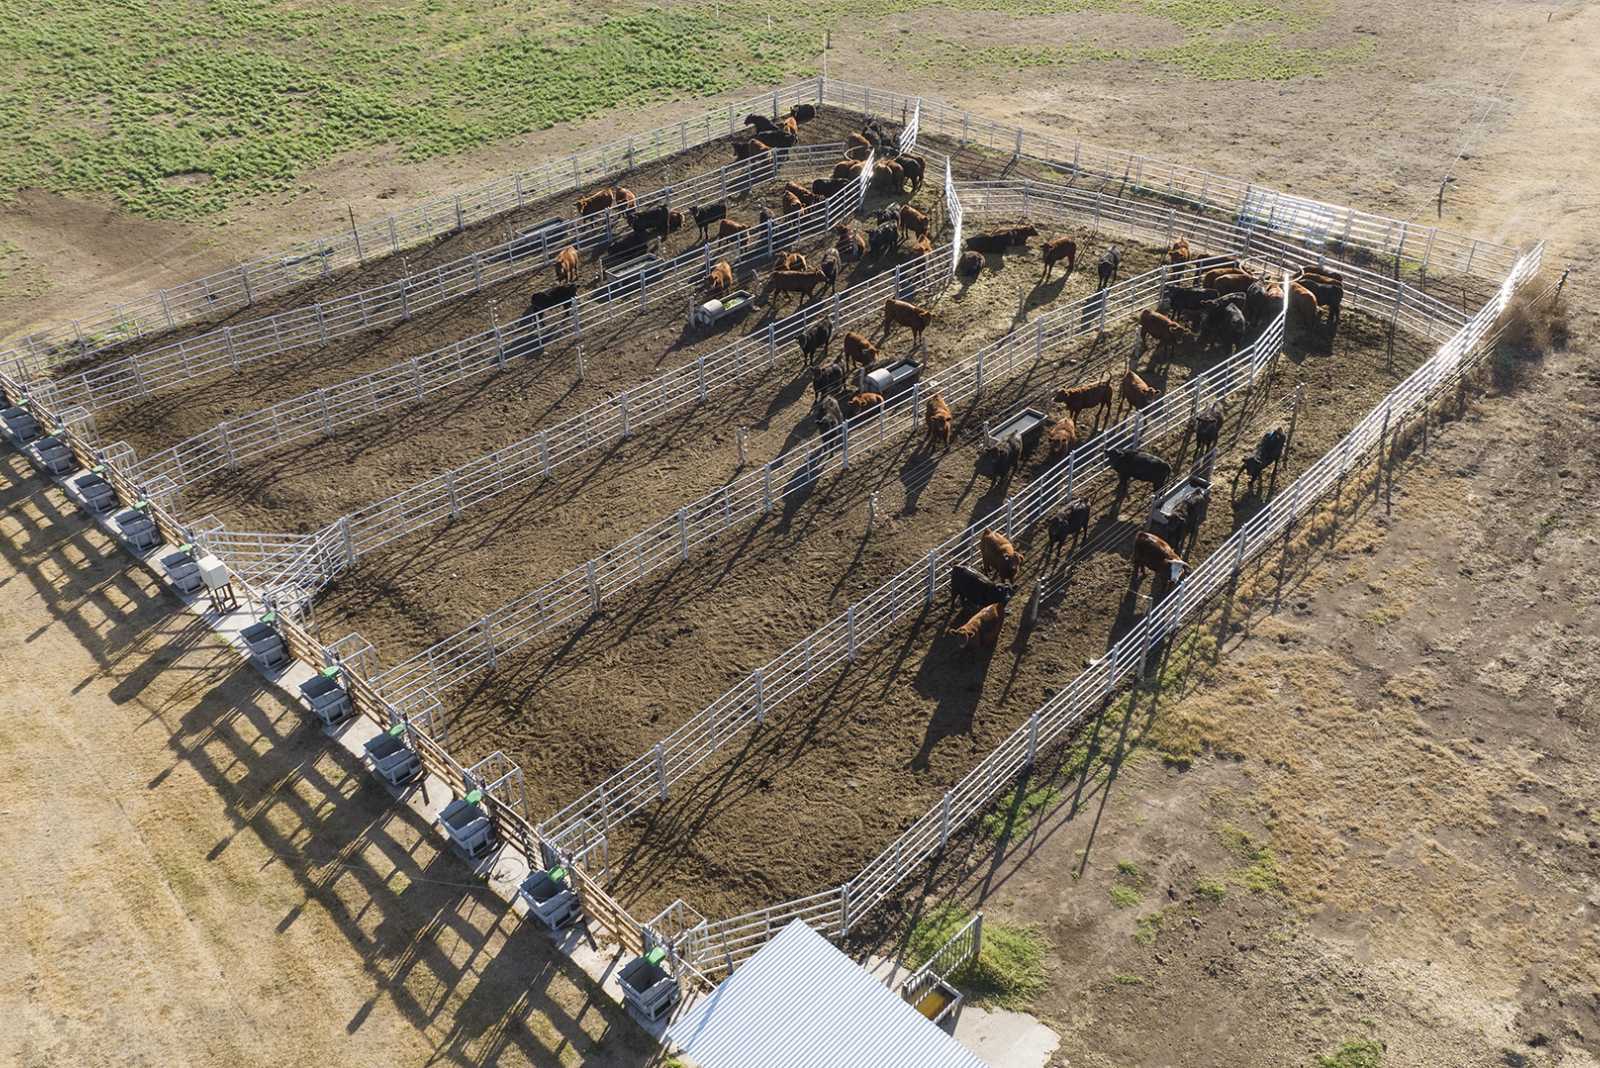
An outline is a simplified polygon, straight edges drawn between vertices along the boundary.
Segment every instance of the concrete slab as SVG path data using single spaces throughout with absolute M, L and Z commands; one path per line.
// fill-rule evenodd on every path
M 987 1010 L 966 1005 L 961 1011 L 955 1033 L 956 1039 L 993 1068 L 1045 1068 L 1061 1040 L 1058 1035 L 1031 1015 L 1003 1010 Z

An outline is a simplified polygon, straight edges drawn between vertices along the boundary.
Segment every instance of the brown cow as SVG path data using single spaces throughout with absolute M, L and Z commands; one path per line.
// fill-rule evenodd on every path
M 1141 346 L 1154 338 L 1157 351 L 1179 341 L 1189 340 L 1194 337 L 1193 332 L 1183 325 L 1152 309 L 1146 309 L 1140 312 L 1138 328 Z
M 1245 292 L 1258 280 L 1248 272 L 1234 271 L 1220 275 L 1205 284 L 1210 288 L 1214 288 L 1221 295 L 1238 292 Z
M 613 205 L 613 190 L 606 188 L 578 198 L 576 205 L 576 210 L 580 216 L 598 213 Z
M 623 210 L 628 210 L 634 207 L 636 200 L 635 194 L 626 187 L 612 186 L 611 191 L 613 204 Z
M 793 195 L 804 204 L 809 205 L 818 202 L 822 197 L 806 187 L 792 181 L 785 183 L 784 191 Z
M 1192 258 L 1191 250 L 1186 238 L 1180 236 L 1170 244 L 1166 254 L 1166 264 L 1173 265 L 1184 263 Z
M 775 256 L 774 271 L 805 271 L 810 268 L 803 254 L 795 251 L 782 251 Z
M 874 188 L 889 189 L 898 192 L 903 190 L 904 176 L 903 168 L 894 160 L 882 160 L 875 164 L 873 179 Z
M 930 323 L 934 313 L 931 309 L 925 309 L 905 301 L 890 298 L 886 300 L 883 324 L 883 332 L 886 336 L 896 324 L 911 327 L 914 342 L 920 341 L 922 334 Z
M 845 333 L 843 344 L 847 365 L 868 366 L 880 358 L 879 350 L 863 335 L 854 331 Z
M 1097 427 L 1102 412 L 1109 413 L 1113 395 L 1110 380 L 1108 379 L 1101 383 L 1061 389 L 1055 394 L 1054 401 L 1067 405 L 1071 418 L 1076 420 L 1081 412 L 1092 408 L 1097 409 L 1095 420 Z
M 859 233 L 848 223 L 835 224 L 834 230 L 838 235 L 835 247 L 844 261 L 853 263 L 865 256 L 867 249 L 867 242 L 864 236 Z
M 1318 317 L 1319 304 L 1315 295 L 1304 286 L 1296 282 L 1291 282 L 1289 296 L 1289 310 L 1298 322 L 1305 324 L 1315 323 Z
M 921 235 L 910 245 L 910 250 L 913 255 L 920 256 L 925 256 L 931 254 L 932 250 L 931 239 L 926 235 Z
M 975 612 L 962 626 L 948 628 L 948 636 L 960 639 L 962 649 L 970 649 L 976 646 L 987 649 L 994 649 L 1004 622 L 1005 608 L 1004 603 L 994 602 Z
M 837 162 L 830 176 L 834 180 L 846 180 L 858 177 L 864 165 L 863 161 L 847 160 Z
M 718 222 L 718 229 L 717 233 L 718 239 L 744 234 L 750 230 L 750 225 L 724 218 Z
M 1078 443 L 1075 421 L 1070 415 L 1063 415 L 1057 419 L 1048 432 L 1048 455 L 1051 460 L 1059 460 Z
M 570 245 L 558 252 L 555 258 L 555 274 L 558 282 L 566 283 L 575 281 L 577 276 L 579 263 L 579 253 L 575 246 Z
M 907 203 L 899 209 L 898 220 L 899 232 L 903 235 L 907 233 L 915 233 L 922 236 L 927 236 L 929 232 L 930 221 L 928 216 Z
M 731 265 L 726 261 L 719 261 L 708 274 L 705 284 L 713 296 L 723 295 L 731 291 L 734 279 Z
M 1155 574 L 1162 586 L 1177 582 L 1187 565 L 1166 541 L 1149 531 L 1142 531 L 1135 536 L 1132 555 L 1133 561 L 1132 584 L 1136 586 L 1147 569 Z
M 925 419 L 927 441 L 930 446 L 937 442 L 949 448 L 953 423 L 953 413 L 941 395 L 937 394 L 927 400 Z
M 775 304 L 779 295 L 786 293 L 795 293 L 800 294 L 802 301 L 811 297 L 816 289 L 826 283 L 825 276 L 819 271 L 787 271 L 779 270 L 773 272 L 769 287 L 771 302 Z
M 979 545 L 983 569 L 988 573 L 1008 582 L 1015 579 L 1025 558 L 1002 533 L 987 528 L 980 538 Z
M 758 139 L 752 139 L 745 142 L 734 142 L 732 146 L 735 160 L 746 160 L 771 150 L 768 144 Z
M 847 403 L 852 415 L 861 413 L 883 405 L 884 399 L 882 394 L 874 392 L 860 392 L 851 397 Z
M 1044 269 L 1043 279 L 1048 280 L 1056 263 L 1063 259 L 1067 261 L 1066 273 L 1069 277 L 1075 267 L 1076 251 L 1076 243 L 1071 237 L 1063 237 L 1046 243 L 1041 247 Z
M 804 203 L 792 193 L 785 191 L 782 197 L 782 208 L 783 214 L 787 215 L 801 210 L 805 207 Z
M 1224 263 L 1207 269 L 1201 276 L 1203 286 L 1207 288 L 1215 288 L 1215 281 L 1225 276 L 1237 274 L 1250 274 L 1236 263 Z
M 797 138 L 798 134 L 798 122 L 792 114 L 783 118 L 779 123 L 779 127 L 785 134 L 791 138 Z
M 1159 391 L 1147 383 L 1135 372 L 1130 369 L 1124 375 L 1121 381 L 1119 390 L 1121 401 L 1118 408 L 1119 412 L 1125 407 L 1130 406 L 1136 410 L 1141 410 L 1153 403 L 1159 397 Z
M 860 133 L 850 132 L 846 136 L 846 144 L 852 147 L 864 148 L 870 150 L 872 147 L 872 142 Z

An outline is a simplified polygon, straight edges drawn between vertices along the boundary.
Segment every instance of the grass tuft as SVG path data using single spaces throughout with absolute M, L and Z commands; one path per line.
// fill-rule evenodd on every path
M 982 930 L 982 942 L 978 959 L 970 962 L 949 978 L 964 990 L 974 1001 L 1014 1010 L 1025 1008 L 1044 987 L 1047 979 L 1045 966 L 1046 942 L 1041 933 L 1034 927 L 1008 925 L 986 918 Z M 929 913 L 911 931 L 908 948 L 908 958 L 914 967 L 928 960 L 971 915 L 956 905 L 945 905 Z
M 1345 1042 L 1332 1054 L 1319 1056 L 1316 1062 L 1317 1068 L 1380 1068 L 1385 1047 L 1379 1041 L 1368 1039 L 1359 1039 Z

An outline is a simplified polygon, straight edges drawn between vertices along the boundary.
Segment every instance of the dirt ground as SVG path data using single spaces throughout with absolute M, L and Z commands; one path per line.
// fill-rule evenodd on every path
M 1347 1039 L 1370 1036 L 1386 1045 L 1383 1064 L 1590 1068 L 1600 1062 L 1595 1002 L 1596 830 L 1593 545 L 1594 321 L 1585 318 L 1573 347 L 1509 399 L 1489 399 L 1402 474 L 1392 520 L 1354 522 L 1273 619 L 1260 618 L 1193 695 L 1163 704 L 1151 740 L 1185 752 L 1186 772 L 1148 755 L 1124 761 L 1110 791 L 1089 784 L 996 856 L 985 843 L 960 901 L 983 902 L 993 922 L 1037 923 L 1050 944 L 1050 985 L 1031 1007 L 1065 1036 L 1056 1065 L 1311 1064 Z M 48 531 L 12 496 L 4 519 L 6 649 L 46 650 L 69 668 L 58 680 L 9 653 L 4 684 L 26 704 L 4 735 L 20 797 L 50 795 L 92 863 L 41 852 L 30 826 L 8 820 L 9 851 L 31 862 L 3 875 L 17 930 L 48 930 L 7 960 L 0 1000 L 21 1025 L 5 1035 L 6 1056 L 32 1065 L 120 1059 L 204 1064 L 328 1055 L 361 1064 L 449 1059 L 547 1064 L 584 1055 L 627 1064 L 634 1040 L 528 936 L 511 931 L 428 836 L 399 818 L 231 661 L 215 666 L 161 609 L 128 606 L 138 588 L 71 519 Z M 1280 83 L 1213 83 L 1062 70 L 956 72 L 895 67 L 847 36 L 831 59 L 833 74 L 940 94 L 1000 117 L 1134 147 L 1181 146 L 1186 159 L 1316 196 L 1424 218 L 1449 159 L 1464 151 L 1444 203 L 1444 224 L 1518 242 L 1546 234 L 1582 268 L 1600 231 L 1592 174 L 1600 82 L 1591 59 L 1600 13 L 1594 6 L 1358 2 L 1338 5 L 1332 37 L 1371 37 L 1380 57 L 1372 73 Z M 325 168 L 305 195 L 214 231 L 124 219 L 58 198 L 31 194 L 5 212 L 6 229 L 52 269 L 52 290 L 4 313 L 34 323 L 230 263 L 234 254 L 337 226 L 328 208 L 350 198 L 358 213 L 507 170 L 526 157 L 700 109 L 698 104 L 652 109 L 418 168 L 362 157 Z M 1140 895 L 1140 904 L 1118 910 L 1108 894 L 1114 882 Z M 1007 32 L 998 18 L 968 27 L 996 38 Z M 70 898 L 108 902 L 96 910 L 66 910 Z M 318 860 L 313 877 L 291 868 L 305 854 Z M 106 838 L 120 820 L 143 838 Z
M 553 952 L 547 937 L 522 925 L 446 850 L 435 833 L 392 802 L 359 765 L 306 723 L 300 711 L 164 595 L 155 579 L 80 519 L 59 490 L 47 490 L 13 453 L 0 459 L 0 686 L 7 695 L 7 723 L 0 740 L 9 771 L 0 846 L 15 862 L 0 869 L 0 892 L 8 949 L 0 958 L 1 1062 L 32 1068 L 74 1064 L 291 1064 L 317 1059 L 360 1065 L 449 1063 L 644 1065 L 654 1046 L 586 976 Z

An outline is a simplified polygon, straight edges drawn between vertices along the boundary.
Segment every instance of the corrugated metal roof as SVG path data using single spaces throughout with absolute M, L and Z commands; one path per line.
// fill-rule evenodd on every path
M 667 1038 L 703 1068 L 952 1068 L 988 1068 L 985 1064 L 800 920 L 794 921 L 667 1029 Z

